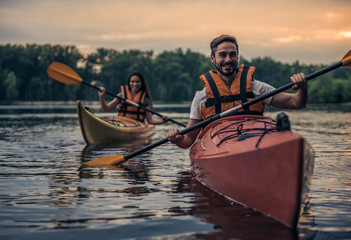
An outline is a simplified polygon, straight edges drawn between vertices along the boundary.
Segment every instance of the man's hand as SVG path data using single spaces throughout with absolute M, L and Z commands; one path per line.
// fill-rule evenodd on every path
M 294 83 L 294 85 L 292 87 L 293 90 L 296 90 L 301 88 L 305 86 L 307 86 L 307 81 L 306 77 L 304 73 L 300 73 L 298 74 L 294 74 L 294 75 L 290 77 L 292 83 Z

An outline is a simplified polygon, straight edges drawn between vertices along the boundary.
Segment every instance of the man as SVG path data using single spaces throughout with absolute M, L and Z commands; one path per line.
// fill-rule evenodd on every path
M 222 35 L 212 40 L 210 45 L 211 51 L 211 60 L 215 65 L 217 71 L 211 71 L 204 74 L 200 77 L 203 81 L 205 86 L 203 90 L 196 93 L 191 106 L 190 117 L 187 126 L 187 128 L 211 116 L 227 110 L 244 102 L 274 90 L 273 87 L 265 83 L 253 79 L 255 68 L 243 65 L 238 68 L 239 52 L 238 42 L 234 36 L 226 35 Z M 294 84 L 292 89 L 299 90 L 295 93 L 286 93 L 282 92 L 253 105 L 243 111 L 243 113 L 256 114 L 263 114 L 264 106 L 273 106 L 277 108 L 288 109 L 299 109 L 304 108 L 308 100 L 307 80 L 303 73 L 293 75 L 290 79 Z M 200 128 L 184 135 L 178 135 L 179 129 L 171 129 L 167 134 L 169 141 L 182 148 L 188 148 L 194 143 L 200 131 Z

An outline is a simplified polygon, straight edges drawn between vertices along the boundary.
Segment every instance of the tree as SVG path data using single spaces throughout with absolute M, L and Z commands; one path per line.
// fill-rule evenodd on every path
M 98 100 L 96 90 L 78 85 L 69 85 L 57 82 L 49 77 L 46 72 L 47 68 L 54 60 L 68 65 L 85 81 L 101 86 L 105 86 L 108 91 L 119 93 L 121 85 L 125 85 L 127 77 L 134 70 L 142 72 L 149 85 L 153 100 L 158 101 L 174 102 L 191 101 L 195 92 L 203 87 L 199 76 L 215 67 L 209 57 L 199 53 L 179 48 L 172 51 L 164 51 L 155 56 L 153 51 L 127 50 L 121 51 L 101 48 L 84 57 L 74 45 L 52 45 L 48 44 L 40 45 L 36 44 L 16 45 L 7 44 L 0 47 L 0 101 L 29 101 L 82 100 Z M 277 61 L 267 56 L 254 58 L 250 61 L 242 57 L 240 63 L 256 66 L 255 78 L 277 87 L 287 84 L 291 75 L 300 72 L 308 74 L 323 68 L 323 65 L 304 65 L 297 61 L 290 64 Z M 351 101 L 350 93 L 351 79 L 351 68 L 341 68 L 309 82 L 310 96 L 310 102 L 340 102 Z
M 12 101 L 17 99 L 19 93 L 17 83 L 17 79 L 15 73 L 11 71 L 11 72 L 8 73 L 3 83 L 4 88 L 6 89 L 5 92 L 5 97 L 6 101 Z

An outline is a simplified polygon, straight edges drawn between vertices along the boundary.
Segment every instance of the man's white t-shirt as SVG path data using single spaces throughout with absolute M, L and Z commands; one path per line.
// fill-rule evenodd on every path
M 206 91 L 205 93 L 206 88 L 205 88 L 200 91 L 197 91 L 192 102 L 190 112 L 190 119 L 202 120 L 201 116 L 200 111 L 206 100 Z M 272 91 L 276 89 L 269 84 L 256 80 L 255 79 L 252 83 L 252 90 L 256 98 L 262 95 Z M 270 106 L 273 97 L 270 97 L 263 100 L 262 101 L 266 106 Z

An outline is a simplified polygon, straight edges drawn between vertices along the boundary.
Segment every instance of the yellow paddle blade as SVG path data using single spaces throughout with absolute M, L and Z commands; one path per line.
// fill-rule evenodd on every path
M 58 62 L 55 62 L 51 63 L 47 70 L 47 74 L 54 79 L 60 82 L 68 84 L 78 84 L 82 82 L 83 81 L 82 79 L 73 69 L 66 65 Z
M 97 158 L 86 163 L 86 165 L 96 167 L 100 167 L 112 165 L 117 165 L 122 163 L 125 161 L 124 156 L 118 155 L 110 155 L 112 156 L 108 156 Z
M 343 58 L 341 61 L 344 67 L 345 66 L 349 66 L 350 68 L 351 64 L 351 49 Z

